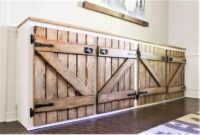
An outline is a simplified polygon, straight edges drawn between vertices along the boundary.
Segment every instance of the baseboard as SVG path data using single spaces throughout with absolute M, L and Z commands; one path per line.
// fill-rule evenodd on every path
M 167 100 L 166 100 L 159 102 L 152 103 L 139 106 L 128 108 L 115 111 L 105 113 L 101 114 L 97 114 L 81 118 L 74 119 L 72 120 L 68 120 L 60 122 L 58 122 L 50 124 L 43 125 L 29 128 L 27 130 L 29 131 L 43 128 L 50 127 L 54 126 L 59 125 L 70 123 L 76 122 L 79 121 L 86 120 L 94 118 L 98 118 L 108 116 L 114 114 L 120 113 L 132 110 L 139 108 L 143 108 L 145 107 L 152 106 L 160 104 L 167 102 L 172 102 L 170 101 L 178 100 L 183 98 L 185 97 L 178 97 L 178 98 Z
M 17 120 L 17 112 L 15 111 L 8 111 L 10 112 L 6 112 L 6 120 L 4 121 L 8 122 L 15 121 Z
M 187 89 L 185 92 L 185 97 L 196 98 L 200 99 L 200 90 L 194 89 Z

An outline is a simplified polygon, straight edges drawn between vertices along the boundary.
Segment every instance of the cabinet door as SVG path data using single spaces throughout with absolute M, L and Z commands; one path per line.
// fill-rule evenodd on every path
M 137 53 L 136 55 L 137 46 L 135 43 L 127 42 L 115 39 L 111 39 L 100 37 L 98 37 L 98 50 L 97 77 L 97 87 L 98 91 L 97 96 L 97 113 L 101 113 L 113 111 L 134 106 L 134 101 L 133 96 L 130 95 L 135 93 L 134 83 L 135 85 L 135 74 L 136 70 L 135 67 L 136 63 L 136 59 Z
M 71 119 L 78 118 L 91 115 L 94 113 L 94 105 L 96 99 L 94 95 L 95 87 L 95 51 L 95 43 L 96 39 L 92 36 L 73 32 L 69 31 L 65 31 L 35 26 L 34 29 L 34 38 L 33 38 L 35 54 L 34 55 L 34 120 L 34 126 L 39 125 L 51 123 Z
M 185 86 L 184 79 L 184 71 L 186 60 L 184 54 L 184 52 L 173 51 L 171 50 L 167 50 L 168 61 L 167 64 L 167 93 L 168 93 L 166 98 L 169 99 L 176 98 L 184 95 Z
M 156 47 L 152 45 L 148 45 L 144 43 L 141 43 L 139 46 L 140 57 L 139 60 L 139 99 L 138 103 L 139 105 L 151 103 L 165 100 L 166 86 L 166 50 L 162 48 Z

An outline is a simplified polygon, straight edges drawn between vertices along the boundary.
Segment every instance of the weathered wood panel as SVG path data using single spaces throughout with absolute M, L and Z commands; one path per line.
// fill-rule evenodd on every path
M 84 51 L 83 48 L 87 46 L 91 46 L 95 53 L 96 48 L 95 44 L 94 37 L 83 34 L 60 30 L 45 28 L 36 26 L 34 29 L 34 34 L 35 38 L 39 38 L 41 42 L 35 42 L 35 46 L 34 71 L 34 102 L 35 108 L 34 125 L 41 125 L 49 123 L 82 117 L 88 116 L 94 114 L 94 110 L 95 98 L 94 94 L 95 88 L 95 75 L 96 69 L 94 68 L 95 58 L 96 54 L 88 55 L 79 52 L 80 50 Z M 72 49 L 61 51 L 58 49 L 55 51 L 56 48 L 63 48 L 66 44 L 69 49 L 72 45 Z M 48 44 L 53 43 L 54 44 L 53 48 L 46 47 L 39 47 L 42 45 Z M 77 50 L 76 54 L 74 47 L 76 47 L 80 46 Z
M 97 70 L 98 76 L 97 76 L 99 85 L 101 83 L 102 86 L 98 85 L 98 108 L 97 113 L 101 113 L 106 112 L 113 111 L 134 106 L 134 103 L 133 96 L 129 96 L 127 95 L 134 92 L 134 84 L 135 78 L 134 74 L 135 70 L 135 66 L 134 66 L 136 59 L 128 57 L 124 57 L 123 53 L 119 56 L 123 55 L 122 57 L 118 57 L 116 56 L 116 52 L 118 52 L 118 54 L 121 49 L 123 51 L 122 52 L 131 52 L 135 54 L 137 49 L 136 44 L 121 40 L 111 39 L 106 38 L 104 44 L 97 44 L 102 48 L 112 48 L 110 49 L 109 49 L 110 55 L 104 54 L 98 56 L 98 66 Z
M 139 47 L 141 54 L 139 65 L 139 91 L 142 92 L 148 92 L 145 94 L 140 96 L 140 98 L 138 104 L 143 105 L 141 104 L 146 104 L 156 102 L 165 100 L 166 84 L 165 79 L 166 81 L 166 75 L 165 77 L 166 71 L 166 62 L 162 60 L 164 59 L 162 58 L 166 56 L 166 50 L 162 48 L 154 47 L 156 46 L 147 45 L 142 43 Z

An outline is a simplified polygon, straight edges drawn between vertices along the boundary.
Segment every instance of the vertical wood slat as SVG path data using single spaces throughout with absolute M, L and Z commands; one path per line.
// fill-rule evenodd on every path
M 96 85 L 95 80 L 95 74 L 94 76 L 96 69 L 94 65 L 95 59 L 93 56 L 87 56 L 87 61 L 86 68 L 87 66 L 86 72 L 86 76 L 87 76 L 86 80 L 87 86 L 96 92 L 95 89 L 96 88 L 95 85 Z M 87 39 L 86 41 L 88 45 L 96 46 L 96 42 L 93 36 L 87 35 Z M 94 112 L 94 105 L 89 105 L 91 106 L 87 106 L 86 109 L 86 115 L 88 116 L 93 114 Z
M 47 65 L 46 68 L 46 99 L 53 99 L 57 98 L 58 95 L 56 94 L 58 93 L 57 88 L 57 74 L 56 72 L 51 66 Z M 51 112 L 47 112 L 47 123 L 50 123 L 57 122 L 57 111 L 53 111 Z M 49 29 L 48 27 L 47 32 L 47 40 L 52 40 L 57 41 L 57 30 L 53 29 Z M 53 54 L 56 55 L 57 57 L 57 54 Z
M 134 63 L 130 68 L 130 88 L 131 90 L 135 90 L 135 86 L 134 88 L 135 84 L 135 78 L 136 80 L 135 75 L 135 71 L 134 73 L 135 69 L 135 61 Z M 134 99 L 132 98 L 133 99 L 129 99 L 129 107 L 133 107 L 134 105 Z M 130 50 L 135 50 L 135 48 L 136 48 L 134 43 L 131 43 L 130 46 Z
M 45 62 L 37 55 L 35 55 L 34 58 L 34 100 L 43 99 L 45 99 L 46 91 L 46 87 L 45 83 L 46 83 L 45 79 L 46 75 L 46 71 Z M 38 113 L 34 115 L 33 121 L 35 126 L 37 126 L 41 125 L 46 124 L 46 113 Z M 40 36 L 42 38 L 46 38 L 46 29 L 41 27 L 35 27 L 34 31 L 36 36 Z
M 68 56 L 68 68 L 76 74 L 76 69 L 77 71 L 76 66 L 76 55 L 70 54 Z M 69 109 L 68 112 L 68 117 L 69 119 L 73 119 L 77 118 L 77 108 L 72 108 L 74 109 Z M 69 43 L 76 43 L 77 37 L 76 33 L 72 32 L 69 32 L 69 38 L 68 36 L 69 40 Z M 76 96 L 76 92 L 72 86 L 70 85 L 68 85 L 68 96 L 71 97 Z
M 124 76 L 120 78 L 122 79 L 119 81 L 119 91 L 125 91 L 125 77 Z M 120 100 L 122 101 L 119 101 L 118 105 L 119 103 L 119 109 L 125 108 L 124 104 L 124 100 Z M 125 46 L 125 42 L 124 41 L 120 41 L 119 44 L 119 48 L 122 49 L 126 49 L 124 48 Z M 125 59 L 121 58 L 119 58 L 119 66 L 123 63 Z
M 77 75 L 79 79 L 86 83 L 86 56 L 82 55 L 77 55 Z M 86 43 L 86 35 L 84 34 L 79 34 L 78 32 L 77 37 L 78 35 L 77 39 L 77 43 L 81 45 L 87 44 Z M 86 107 L 82 106 L 84 107 L 78 107 L 78 118 L 86 116 Z
M 111 65 L 111 58 L 107 57 L 106 59 L 105 57 L 105 82 L 107 82 L 110 78 L 112 74 Z M 109 112 L 112 111 L 112 104 L 113 103 L 109 102 L 104 104 L 105 108 L 105 112 Z M 112 46 L 112 40 L 107 38 L 106 39 L 106 47 L 111 48 Z
M 129 91 L 130 89 L 130 67 L 127 72 L 125 74 L 125 91 Z M 129 107 L 129 99 L 125 99 L 124 102 L 124 106 L 125 108 Z M 130 50 L 130 42 L 125 42 L 125 50 Z
M 63 97 L 67 97 L 68 95 L 68 83 L 60 76 L 58 76 L 58 96 L 59 98 Z M 63 42 L 67 42 L 68 40 L 68 32 L 66 31 L 59 30 L 58 33 L 58 41 Z M 65 65 L 66 68 L 68 68 L 68 55 L 66 54 L 59 54 L 58 52 L 58 60 L 64 65 Z M 68 111 L 66 110 L 59 110 L 58 113 L 58 121 L 63 121 L 68 119 Z
M 119 66 L 118 62 L 118 58 L 112 58 L 112 67 L 111 71 L 112 69 L 112 74 L 114 74 L 118 68 L 118 64 Z M 117 110 L 118 108 L 118 101 L 113 101 L 112 104 L 112 110 Z M 113 38 L 112 43 L 112 48 L 118 48 L 118 40 L 114 40 Z M 113 92 L 117 92 L 119 87 L 119 86 L 118 82 L 114 87 L 112 91 Z
M 139 89 L 141 89 L 145 88 L 145 80 L 144 82 L 145 79 L 145 75 L 146 77 L 145 72 L 145 67 L 141 64 L 143 63 L 139 62 Z M 145 99 L 146 101 L 146 96 L 144 96 L 139 99 L 141 105 L 146 103 Z M 139 48 L 140 51 L 145 51 L 145 48 L 144 50 L 145 46 L 146 45 L 140 45 Z
M 104 77 L 105 70 L 104 65 L 105 67 L 105 58 L 103 57 L 98 57 L 98 63 L 97 67 L 98 65 L 98 70 L 97 74 L 98 78 L 97 82 L 97 86 L 98 92 L 104 84 L 105 82 L 105 75 Z M 98 46 L 105 47 L 105 38 L 99 37 L 98 38 Z M 98 104 L 98 113 L 103 113 L 104 111 L 104 104 Z M 100 63 L 102 64 L 99 64 Z

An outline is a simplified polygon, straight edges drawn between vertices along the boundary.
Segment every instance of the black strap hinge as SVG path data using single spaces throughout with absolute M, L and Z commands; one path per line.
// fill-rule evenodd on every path
M 30 108 L 30 117 L 33 117 L 35 113 L 34 110 L 35 109 Z
M 30 42 L 32 45 L 35 41 L 35 36 L 31 34 L 30 37 Z

